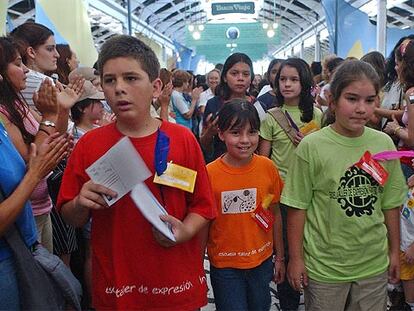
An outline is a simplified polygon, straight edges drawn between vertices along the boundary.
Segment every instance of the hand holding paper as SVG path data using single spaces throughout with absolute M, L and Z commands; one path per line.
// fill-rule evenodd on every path
M 117 197 L 117 193 L 103 186 L 93 183 L 93 181 L 88 181 L 83 185 L 81 190 L 77 198 L 76 204 L 81 207 L 89 209 L 103 209 L 109 207 L 103 198 L 105 196 L 115 198 Z
M 116 192 L 118 197 L 103 196 L 106 203 L 110 206 L 120 199 L 131 190 L 135 185 L 144 181 L 152 175 L 145 163 L 130 141 L 128 137 L 124 137 L 101 157 L 85 170 L 86 172 L 93 182 L 106 187 Z
M 131 197 L 134 202 L 143 215 L 160 233 L 174 243 L 176 240 L 171 230 L 169 225 L 161 220 L 160 217 L 162 215 L 168 215 L 166 211 L 163 207 L 144 183 L 140 183 L 135 186 L 131 192 Z

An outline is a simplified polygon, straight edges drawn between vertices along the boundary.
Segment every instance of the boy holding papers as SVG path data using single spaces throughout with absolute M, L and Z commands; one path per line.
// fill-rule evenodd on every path
M 199 240 L 197 234 L 215 215 L 214 202 L 201 151 L 196 140 L 190 131 L 181 126 L 150 117 L 151 101 L 161 93 L 162 82 L 158 77 L 159 64 L 154 52 L 137 38 L 122 35 L 111 38 L 103 45 L 98 61 L 103 89 L 106 99 L 117 117 L 116 122 L 88 132 L 78 142 L 69 160 L 63 179 L 58 202 L 61 213 L 68 222 L 76 226 L 82 226 L 92 216 L 91 244 L 93 251 L 92 275 L 93 281 L 93 304 L 96 309 L 147 310 L 196 310 L 207 303 L 206 293 L 207 289 Z M 169 215 L 161 216 L 164 221 L 170 224 L 175 238 L 174 242 L 163 235 L 148 222 L 132 200 L 129 192 L 109 207 L 102 196 L 117 198 L 117 193 L 91 181 L 85 171 L 89 167 L 125 136 L 128 137 L 152 174 L 144 183 Z M 155 172 L 177 183 L 166 182 L 161 178 L 154 179 Z

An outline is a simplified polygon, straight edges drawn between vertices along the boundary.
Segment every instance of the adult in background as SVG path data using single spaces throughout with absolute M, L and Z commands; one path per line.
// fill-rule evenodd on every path
M 57 44 L 56 49 L 60 56 L 57 61 L 57 67 L 56 72 L 58 75 L 58 81 L 66 85 L 69 84 L 69 75 L 71 72 L 79 67 L 79 61 L 75 52 L 71 49 L 69 45 L 65 44 Z
M 192 117 L 196 107 L 196 105 L 202 90 L 202 88 L 195 88 L 192 92 L 191 101 L 187 100 L 184 96 L 184 92 L 188 89 L 191 77 L 186 71 L 180 70 L 175 70 L 173 73 L 172 84 L 173 82 L 173 90 L 171 96 L 171 101 L 172 105 L 176 118 L 176 122 L 192 130 Z
M 43 82 L 40 87 L 34 98 L 37 108 L 42 114 L 39 121 L 32 112 L 20 92 L 25 89 L 28 70 L 22 61 L 22 59 L 15 43 L 12 39 L 4 37 L 0 39 L 1 54 L 0 52 L 0 73 L 4 79 L 1 83 L 0 94 L 0 117 L 7 132 L 12 142 L 22 158 L 25 162 L 29 162 L 30 154 L 29 150 L 31 143 L 35 143 L 39 147 L 45 139 L 56 131 L 55 125 L 59 109 L 57 98 L 56 88 L 52 85 L 50 79 Z M 46 178 L 42 178 L 35 186 L 30 198 L 37 229 L 37 234 L 40 242 L 52 253 L 53 250 L 52 227 L 50 217 L 50 211 L 52 206 L 47 187 Z M 81 88 L 75 91 L 80 92 Z
M 271 108 L 277 106 L 277 98 L 275 93 L 274 86 L 275 78 L 279 70 L 280 66 L 283 61 L 282 59 L 273 59 L 270 63 L 268 67 L 267 73 L 267 77 L 270 84 L 263 87 L 259 94 L 257 99 L 261 104 L 264 110 L 266 111 Z

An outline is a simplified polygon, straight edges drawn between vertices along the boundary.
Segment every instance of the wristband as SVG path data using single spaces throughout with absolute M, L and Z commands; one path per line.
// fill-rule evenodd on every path
M 47 120 L 40 122 L 40 125 L 43 125 L 47 127 L 53 127 L 55 128 L 56 126 L 54 122 Z
M 284 259 L 286 258 L 282 257 L 275 256 L 274 259 L 275 262 L 283 262 L 286 260 Z

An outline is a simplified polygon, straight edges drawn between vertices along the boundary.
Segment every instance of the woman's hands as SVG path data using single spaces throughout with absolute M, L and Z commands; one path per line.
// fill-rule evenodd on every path
M 57 100 L 61 109 L 69 109 L 78 101 L 81 96 L 83 92 L 83 87 L 85 80 L 85 79 L 81 77 L 78 77 L 73 80 L 73 82 L 69 83 L 67 87 L 62 89 L 58 94 L 57 96 Z
M 200 95 L 203 91 L 203 89 L 200 85 L 200 87 L 197 87 L 192 90 L 191 97 L 193 102 L 195 101 L 196 103 L 199 99 Z
M 218 124 L 218 119 L 217 117 L 213 117 L 213 114 L 209 114 L 206 119 L 203 125 L 203 134 L 205 134 L 209 136 L 213 136 L 217 135 L 218 131 L 217 122 Z
M 79 99 L 83 91 L 83 86 L 85 79 L 81 77 L 78 77 L 71 83 L 65 88 L 60 84 L 55 87 L 50 79 L 44 79 L 40 86 L 38 91 L 34 93 L 33 98 L 36 107 L 43 117 L 47 119 L 53 118 L 58 115 L 61 109 L 67 110 L 71 108 Z
M 398 128 L 402 128 L 401 127 L 399 124 L 399 123 L 394 115 L 392 115 L 392 122 L 388 122 L 383 131 L 389 135 L 395 135 Z
M 57 94 L 58 90 L 52 83 L 51 79 L 44 79 L 40 86 L 38 91 L 34 93 L 33 97 L 33 101 L 35 106 L 44 118 L 49 119 L 55 118 L 59 112 L 59 106 L 57 100 Z
M 28 166 L 28 173 L 34 176 L 37 180 L 41 180 L 43 178 L 52 171 L 61 160 L 67 156 L 69 151 L 70 145 L 70 141 L 67 135 L 59 135 L 59 133 L 54 133 L 43 141 L 38 149 L 33 142 L 30 146 L 30 152 Z

